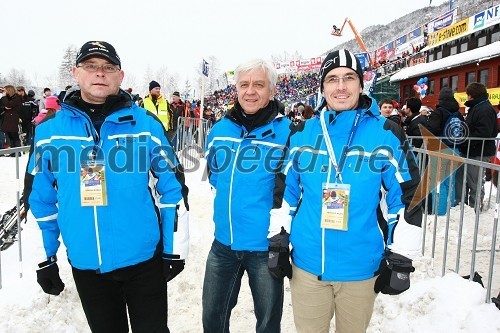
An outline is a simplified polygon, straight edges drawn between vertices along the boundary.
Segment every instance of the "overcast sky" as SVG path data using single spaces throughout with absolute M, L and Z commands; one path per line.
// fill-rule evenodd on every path
M 183 0 L 173 1 L 99 0 L 74 1 L 48 0 L 25 0 L 17 4 L 1 7 L 0 25 L 3 36 L 0 48 L 0 73 L 5 76 L 11 68 L 23 70 L 34 83 L 42 84 L 47 77 L 55 77 L 65 49 L 71 45 L 79 47 L 88 40 L 104 40 L 114 45 L 121 58 L 125 75 L 133 75 L 138 83 L 143 82 L 145 69 L 149 66 L 154 70 L 166 65 L 170 72 L 178 73 L 181 82 L 195 77 L 195 68 L 203 59 L 213 55 L 220 60 L 222 70 L 232 70 L 242 61 L 255 57 L 263 57 L 269 59 L 271 54 L 299 51 L 306 58 L 316 56 L 328 49 L 353 37 L 352 31 L 347 31 L 342 38 L 330 36 L 332 24 L 341 25 L 345 17 L 349 17 L 359 31 L 373 24 L 387 24 L 405 14 L 429 5 L 429 0 L 379 0 L 375 1 L 365 0 L 251 0 L 247 1 L 231 0 Z M 434 0 L 432 5 L 439 5 L 447 0 Z

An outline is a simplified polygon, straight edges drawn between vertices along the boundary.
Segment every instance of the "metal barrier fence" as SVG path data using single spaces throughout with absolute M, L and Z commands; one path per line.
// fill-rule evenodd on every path
M 454 154 L 438 140 L 429 143 L 424 141 L 423 148 L 414 148 L 422 179 L 425 186 L 422 190 L 423 196 L 424 215 L 422 224 L 423 230 L 423 255 L 430 254 L 432 268 L 441 269 L 441 276 L 448 272 L 467 273 L 472 281 L 476 271 L 484 275 L 486 280 L 486 302 L 490 303 L 492 290 L 500 290 L 500 272 L 494 272 L 495 255 L 500 249 L 497 245 L 498 213 L 500 205 L 500 196 L 498 191 L 494 191 L 492 181 L 486 187 L 488 194 L 484 196 L 484 204 L 481 206 L 481 192 L 484 171 L 487 167 L 497 174 L 500 170 L 500 166 L 471 158 L 464 158 Z M 205 119 L 187 118 L 180 118 L 175 146 L 182 164 L 187 168 L 202 157 L 208 131 L 212 124 Z M 18 185 L 16 190 L 19 260 L 22 264 L 20 200 L 21 192 L 19 154 L 29 148 L 27 146 L 0 150 L 0 155 L 16 153 L 16 180 Z M 467 170 L 475 167 L 477 173 L 474 206 L 469 208 L 467 193 L 468 189 Z M 2 286 L 2 268 L 0 251 L 0 289 Z M 500 186 L 500 177 L 493 177 L 496 187 Z M 438 238 L 443 241 L 442 249 L 436 246 Z M 462 177 L 457 171 L 458 164 L 462 164 Z M 486 139 L 470 138 L 474 140 L 483 140 L 482 148 Z M 453 191 L 458 188 L 460 193 L 453 195 Z M 410 137 L 410 141 L 423 137 Z M 496 138 L 497 149 L 500 141 Z M 22 278 L 22 267 L 19 274 Z M 465 143 L 470 146 L 470 141 Z
M 23 146 L 25 147 L 20 147 L 4 149 L 0 149 L 0 156 L 4 156 L 14 154 L 16 169 L 16 215 L 15 213 L 17 224 L 14 226 L 8 226 L 11 227 L 17 228 L 18 253 L 19 259 L 19 275 L 21 279 L 23 275 L 22 265 L 23 259 L 22 252 L 21 221 L 22 217 L 21 210 L 21 189 L 23 188 L 20 182 L 20 167 L 19 158 L 23 152 L 29 149 L 29 146 Z M 8 234 L 4 229 L 3 223 L 0 223 L 0 243 L 3 248 L 7 241 L 13 241 L 17 235 Z M 2 287 L 2 274 L 1 251 L 0 252 L 0 290 Z M 7 158 L 13 158 L 11 157 L 4 157 Z
M 423 231 L 423 255 L 430 251 L 431 264 L 432 268 L 441 268 L 441 277 L 451 270 L 458 274 L 468 273 L 470 281 L 474 278 L 475 272 L 486 275 L 486 302 L 491 302 L 492 289 L 500 290 L 500 272 L 494 272 L 494 264 L 496 253 L 500 251 L 497 245 L 498 211 L 500 202 L 500 195 L 493 187 L 499 188 L 500 184 L 500 177 L 495 177 L 500 170 L 500 165 L 489 163 L 489 159 L 476 157 L 470 158 L 459 156 L 457 147 L 447 148 L 439 138 L 409 137 L 410 141 L 424 140 L 423 146 L 414 150 L 421 174 L 421 190 L 420 197 L 423 201 L 424 215 L 422 223 Z M 470 148 L 472 142 L 481 142 L 481 156 L 483 155 L 485 142 L 495 140 L 496 152 L 498 149 L 499 139 L 469 138 L 462 144 Z M 490 169 L 494 175 L 489 183 L 485 185 L 484 176 L 486 169 Z M 436 247 L 437 239 L 442 240 L 443 247 L 440 249 Z M 483 185 L 488 192 L 484 194 Z M 494 207 L 494 211 L 489 210 Z
M 180 162 L 186 170 L 192 167 L 196 164 L 196 159 L 202 158 L 205 147 L 208 133 L 213 124 L 210 120 L 197 118 L 183 117 L 179 117 L 178 121 L 178 125 L 176 133 L 176 137 L 174 140 L 174 145 Z

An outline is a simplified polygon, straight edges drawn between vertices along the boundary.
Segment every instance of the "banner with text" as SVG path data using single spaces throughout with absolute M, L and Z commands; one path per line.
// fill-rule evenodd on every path
M 307 59 L 292 60 L 288 62 L 278 62 L 274 63 L 275 68 L 279 75 L 290 73 L 304 72 L 315 71 L 319 71 L 324 57 L 320 56 L 316 57 Z
M 472 32 L 486 28 L 494 25 L 500 23 L 500 4 L 495 6 L 487 9 L 470 17 L 470 21 L 469 24 L 471 28 Z
M 468 34 L 469 26 L 469 18 L 460 21 L 448 27 L 428 35 L 427 44 L 430 47 L 434 47 L 450 41 L 460 37 L 464 35 Z
M 457 16 L 458 8 L 454 8 L 454 9 L 447 12 L 434 19 L 428 23 L 427 24 L 427 34 L 431 34 L 447 27 L 451 26 L 455 21 Z
M 497 106 L 500 102 L 500 88 L 489 88 L 491 89 L 487 89 L 487 91 L 489 95 L 489 100 L 493 106 Z M 454 95 L 455 99 L 459 102 L 460 107 L 465 107 L 465 103 L 467 100 L 467 96 L 465 92 L 461 92 L 459 93 L 455 93 Z

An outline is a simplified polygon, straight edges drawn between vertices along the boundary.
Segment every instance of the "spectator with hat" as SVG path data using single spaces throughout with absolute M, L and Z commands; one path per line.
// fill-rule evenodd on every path
M 167 100 L 162 96 L 161 91 L 161 87 L 158 82 L 153 80 L 149 84 L 149 94 L 143 99 L 142 106 L 147 110 L 152 112 L 158 116 L 164 127 L 167 132 L 168 140 L 172 140 L 173 136 L 175 133 L 173 130 L 173 116 Z
M 40 111 L 37 116 L 33 119 L 33 122 L 35 126 L 39 125 L 43 120 L 51 116 L 56 113 L 56 111 L 60 110 L 61 108 L 59 100 L 56 96 L 48 96 L 45 101 L 46 101 L 45 104 L 46 108 L 41 110 Z
M 360 62 L 351 51 L 340 49 L 328 54 L 322 64 L 320 87 L 324 99 L 320 106 L 320 116 L 301 123 L 290 136 L 288 150 L 281 173 L 277 175 L 268 237 L 273 251 L 268 264 L 273 273 L 282 277 L 293 271 L 290 281 L 294 321 L 298 333 L 315 332 L 329 332 L 331 319 L 335 316 L 335 328 L 337 332 L 361 333 L 367 331 L 378 292 L 391 295 L 399 294 L 410 288 L 410 273 L 414 270 L 411 259 L 420 255 L 422 242 L 422 212 L 418 204 L 410 209 L 410 204 L 420 180 L 417 164 L 401 127 L 381 115 L 376 101 L 363 93 L 363 73 Z M 322 205 L 322 201 L 331 191 L 335 191 L 338 205 Z M 288 237 L 294 249 L 291 254 L 293 265 L 289 263 Z
M 57 113 L 38 125 L 26 172 L 24 197 L 25 207 L 29 206 L 41 230 L 45 260 L 38 265 L 37 281 L 45 293 L 57 296 L 66 288 L 60 277 L 56 254 L 60 246 L 60 236 L 64 243 L 76 288 L 91 331 L 95 333 L 129 332 L 129 324 L 134 333 L 169 332 L 167 324 L 167 283 L 183 271 L 188 250 L 187 194 L 182 167 L 171 147 L 162 124 L 156 115 L 134 104 L 130 95 L 119 88 L 124 77 L 119 56 L 112 45 L 103 41 L 91 41 L 84 44 L 78 52 L 73 74 L 79 88 L 69 92 Z M 91 182 L 84 178 L 91 169 L 96 175 Z M 46 106 L 57 100 L 46 97 Z

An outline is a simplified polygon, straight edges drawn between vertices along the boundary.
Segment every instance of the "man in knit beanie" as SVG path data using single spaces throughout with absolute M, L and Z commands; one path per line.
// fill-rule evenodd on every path
M 167 132 L 167 136 L 171 141 L 174 134 L 175 135 L 174 129 L 172 124 L 173 116 L 167 100 L 162 96 L 161 91 L 161 87 L 158 82 L 153 80 L 149 84 L 149 93 L 143 100 L 143 104 L 141 106 L 157 115 L 164 127 Z
M 360 61 L 353 53 L 348 50 L 343 49 L 330 52 L 321 64 L 320 75 L 321 79 L 320 84 L 320 90 L 326 100 L 321 107 L 323 107 L 327 104 L 330 109 L 340 110 L 346 107 L 354 109 L 358 101 L 363 88 L 363 73 Z M 350 94 L 348 98 L 330 98 L 331 102 L 334 102 L 334 106 L 327 102 L 330 99 L 325 95 L 329 93 L 325 91 L 325 84 L 330 86 L 335 85 L 350 86 L 354 84 L 359 85 L 359 92 Z M 338 68 L 346 68 L 341 72 L 345 72 L 346 75 L 340 77 L 337 75 L 330 75 L 331 71 Z
M 422 240 L 422 214 L 419 203 L 413 207 L 409 204 L 419 184 L 420 177 L 416 163 L 401 127 L 381 116 L 377 102 L 363 93 L 363 72 L 359 61 L 352 52 L 344 49 L 330 52 L 322 64 L 320 72 L 320 88 L 325 99 L 318 117 L 307 121 L 290 135 L 286 166 L 275 178 L 274 204 L 270 214 L 269 239 L 290 233 L 293 278 L 290 282 L 294 319 L 297 332 L 329 332 L 332 318 L 335 314 L 335 327 L 338 332 L 366 332 L 373 312 L 377 293 L 396 295 L 410 288 L 410 273 L 414 271 L 411 259 L 420 255 Z M 280 257 L 273 270 L 285 272 L 289 266 L 287 258 Z M 326 201 L 334 190 L 340 201 L 333 204 Z M 384 205 L 388 212 L 386 221 L 377 214 Z M 381 187 L 386 189 L 387 199 L 381 199 Z M 374 160 L 382 167 L 372 167 Z M 386 229 L 385 237 L 379 232 Z M 270 262 L 277 259 L 270 256 Z M 391 154 L 381 153 L 381 149 Z
M 159 90 L 160 92 L 161 87 L 159 83 L 153 80 L 149 84 L 149 89 L 150 93 L 154 88 L 155 90 L 155 95 L 159 95 Z M 155 89 L 156 88 L 158 89 Z

